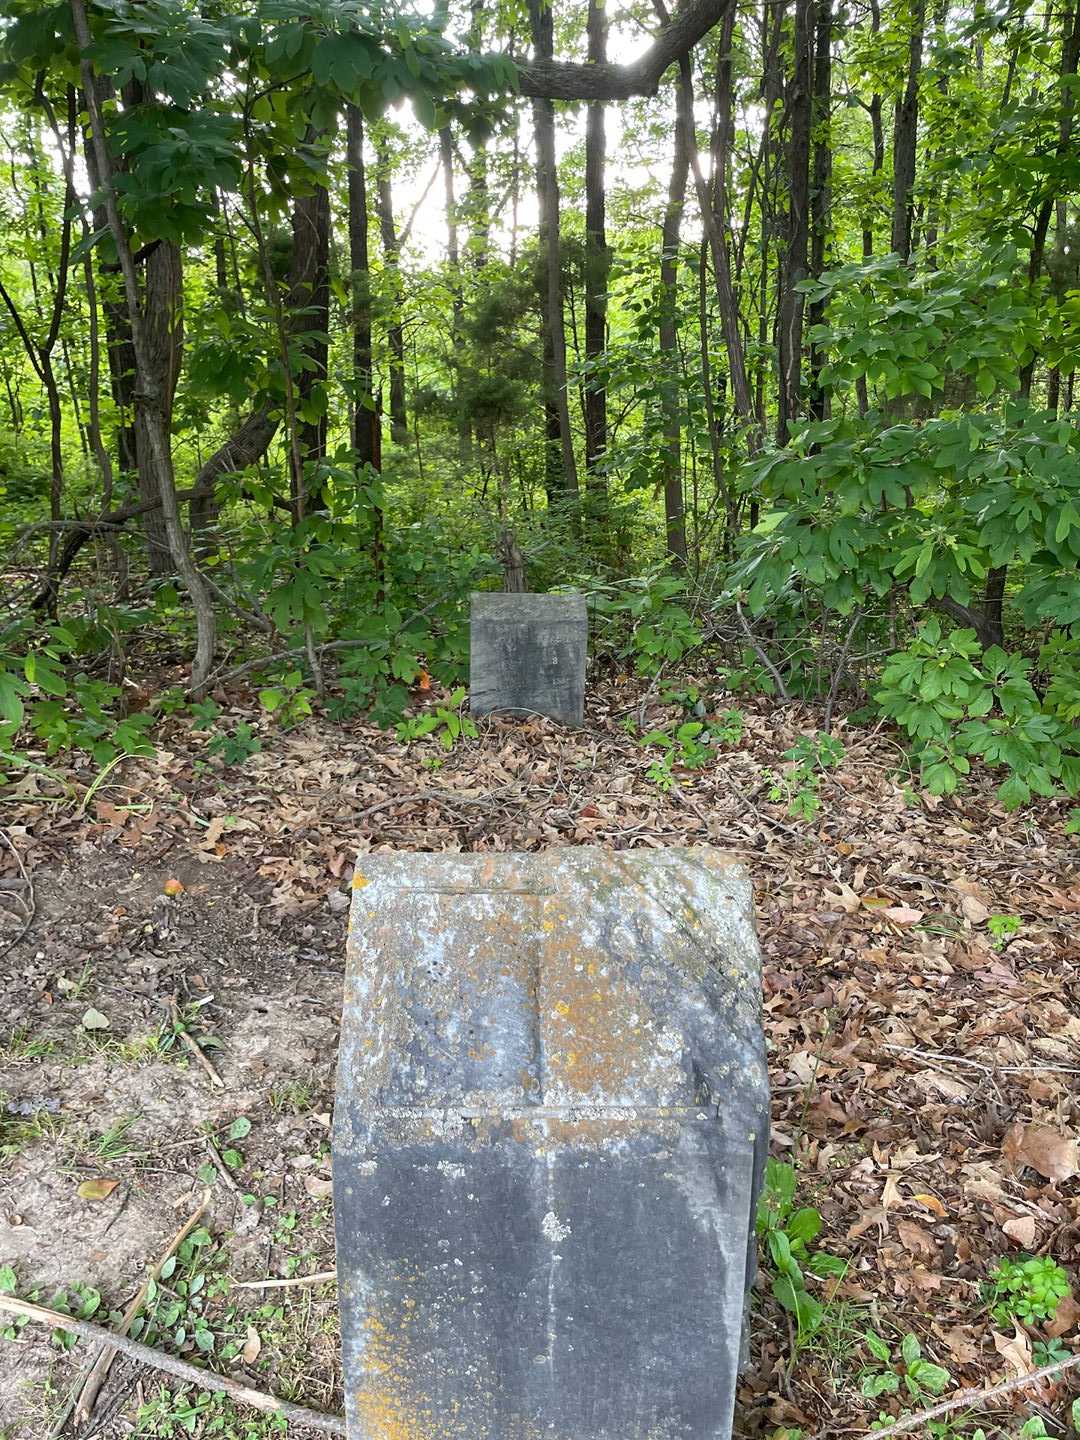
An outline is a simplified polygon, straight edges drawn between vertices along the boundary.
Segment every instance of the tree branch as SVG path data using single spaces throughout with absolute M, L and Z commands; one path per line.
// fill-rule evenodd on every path
M 542 60 L 517 62 L 520 93 L 526 97 L 575 101 L 614 101 L 656 93 L 661 77 L 670 65 L 688 53 L 724 16 L 734 0 L 686 0 L 659 32 L 652 44 L 640 58 L 628 64 L 591 64 Z
M 96 1343 L 109 1346 L 139 1363 L 167 1373 L 189 1385 L 228 1396 L 263 1413 L 282 1416 L 287 1423 L 342 1437 L 346 1435 L 345 1421 L 339 1417 L 302 1406 L 256 1390 L 226 1376 L 193 1365 L 175 1356 L 152 1348 L 117 1332 L 8 1295 L 0 1295 L 0 1311 L 26 1318 L 56 1330 L 66 1331 Z

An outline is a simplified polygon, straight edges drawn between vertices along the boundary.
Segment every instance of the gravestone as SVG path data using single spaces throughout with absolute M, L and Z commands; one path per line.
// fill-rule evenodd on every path
M 522 715 L 541 714 L 570 725 L 582 724 L 588 627 L 586 601 L 583 595 L 558 595 L 490 592 L 473 594 L 471 609 L 470 668 L 470 710 L 477 715 L 499 712 Z
M 760 965 L 748 878 L 740 867 L 709 848 L 613 853 L 579 847 L 534 855 L 364 855 L 355 874 L 332 1150 L 346 1405 L 350 1440 L 725 1440 L 729 1436 L 748 1288 L 754 1271 L 753 1220 L 767 1146 L 768 1093 L 759 1010 Z

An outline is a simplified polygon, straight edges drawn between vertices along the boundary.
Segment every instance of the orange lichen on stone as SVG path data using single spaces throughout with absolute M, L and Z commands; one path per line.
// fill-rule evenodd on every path
M 369 1382 L 355 1392 L 356 1409 L 362 1420 L 364 1440 L 437 1440 L 409 1391 L 409 1347 L 405 1320 L 389 1328 L 377 1315 L 369 1314 L 364 1321 L 363 1365 Z

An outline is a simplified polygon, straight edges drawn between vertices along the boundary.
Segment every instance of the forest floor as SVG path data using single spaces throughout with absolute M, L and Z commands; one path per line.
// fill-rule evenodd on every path
M 333 1268 L 329 1138 L 349 880 L 355 854 L 375 848 L 477 850 L 588 844 L 621 847 L 710 842 L 742 855 L 753 874 L 765 966 L 765 1018 L 773 1073 L 773 1154 L 797 1164 L 800 1200 L 825 1218 L 819 1246 L 850 1262 L 842 1279 L 810 1285 L 828 1303 L 821 1328 L 793 1357 L 791 1327 L 761 1278 L 737 1434 L 860 1435 L 899 1398 L 863 1399 L 859 1378 L 874 1362 L 862 1334 L 872 1329 L 897 1353 L 908 1331 L 957 1386 L 988 1386 L 1033 1368 L 1043 1341 L 1080 1349 L 1080 1305 L 1064 1300 L 1050 1329 L 1004 1328 L 990 1318 L 982 1286 L 999 1255 L 1048 1253 L 1080 1278 L 1080 847 L 1064 835 L 1065 809 L 1047 804 L 1006 816 L 987 781 L 957 801 L 920 794 L 887 733 L 838 726 L 844 759 L 819 777 L 820 812 L 808 822 L 769 796 L 785 750 L 821 723 L 816 714 L 743 701 L 744 736 L 664 794 L 646 774 L 653 759 L 622 727 L 642 697 L 633 685 L 608 684 L 594 694 L 580 732 L 541 721 L 489 721 L 445 756 L 432 739 L 403 746 L 391 733 L 318 719 L 286 734 L 238 694 L 218 725 L 252 724 L 263 749 L 232 767 L 206 755 L 206 734 L 179 717 L 168 723 L 155 758 L 124 761 L 102 777 L 90 769 L 29 770 L 0 805 L 0 1254 L 17 1291 L 92 1309 L 123 1311 L 152 1262 L 212 1185 L 204 1228 L 164 1287 L 176 1309 L 159 1341 L 255 1386 L 330 1412 L 342 1410 L 335 1285 L 261 1290 L 240 1283 Z M 233 1413 L 126 1361 L 115 1365 L 85 1435 L 272 1434 L 265 1420 L 212 1432 L 209 1423 Z M 0 1438 L 44 1440 L 61 1412 L 87 1347 L 64 1353 L 32 1324 L 0 1343 Z M 990 1436 L 1040 1412 L 1054 1434 L 1068 1424 L 1070 1375 L 1010 1398 L 979 1418 Z M 216 1088 L 168 1021 L 173 996 L 225 1082 Z M 646 696 L 648 725 L 676 718 Z

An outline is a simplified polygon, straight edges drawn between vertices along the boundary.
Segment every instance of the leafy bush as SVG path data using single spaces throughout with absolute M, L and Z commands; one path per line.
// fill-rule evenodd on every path
M 1080 790 L 1080 730 L 1042 703 L 1029 678 L 1031 663 L 994 645 L 982 653 L 975 632 L 969 628 L 944 632 L 936 616 L 923 623 L 906 649 L 890 658 L 875 696 L 884 711 L 911 737 L 926 787 L 934 794 L 953 793 L 961 776 L 969 774 L 973 755 L 1006 774 L 997 795 L 1010 811 L 1027 802 L 1033 793 L 1049 797 L 1063 789 L 1073 796 Z

